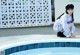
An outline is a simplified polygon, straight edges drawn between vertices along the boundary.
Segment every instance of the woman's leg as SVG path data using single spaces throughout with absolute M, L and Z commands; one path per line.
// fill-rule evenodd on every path
M 68 23 L 69 30 L 70 28 L 71 34 L 70 32 L 71 36 L 69 37 L 74 38 L 75 37 L 74 32 L 75 28 L 73 24 L 74 23 L 70 23 L 69 25 Z M 61 31 L 57 32 L 57 36 L 60 37 L 67 37 L 63 34 L 64 32 L 63 28 Z

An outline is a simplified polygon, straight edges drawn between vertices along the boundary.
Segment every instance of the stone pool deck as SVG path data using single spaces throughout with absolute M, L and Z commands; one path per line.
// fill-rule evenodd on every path
M 79 40 L 80 37 L 78 35 L 77 38 L 60 38 L 55 36 L 57 35 L 39 35 L 35 34 L 37 35 L 26 35 L 18 36 L 4 37 L 0 37 L 0 49 L 3 49 L 12 45 L 12 46 L 17 45 L 21 43 L 28 43 L 26 44 L 30 43 L 28 44 L 33 43 L 46 42 L 57 42 L 55 41 L 62 42 L 60 41 L 65 42 L 69 42 L 67 41 L 72 42 L 80 42 L 80 38 Z
M 56 34 L 53 29 L 53 25 L 49 26 L 45 26 L 39 27 L 31 27 L 19 28 L 14 28 L 10 29 L 12 28 L 8 29 L 0 29 L 0 37 L 9 37 L 14 36 L 27 35 L 33 35 L 37 34 L 44 35 L 56 35 Z M 76 25 L 76 28 L 75 35 L 80 35 L 80 25 Z

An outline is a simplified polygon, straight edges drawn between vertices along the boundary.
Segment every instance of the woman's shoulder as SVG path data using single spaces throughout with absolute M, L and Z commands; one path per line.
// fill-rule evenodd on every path
M 64 13 L 61 17 L 60 19 L 62 20 L 63 19 L 67 19 L 67 15 Z
M 67 16 L 65 12 L 61 17 L 62 18 L 66 18 Z

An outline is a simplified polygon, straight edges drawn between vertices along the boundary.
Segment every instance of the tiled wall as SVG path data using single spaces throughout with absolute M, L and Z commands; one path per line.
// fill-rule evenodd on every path
M 5 50 L 5 55 L 7 55 L 21 51 L 34 49 L 41 48 L 49 48 L 53 47 L 51 48 L 60 47 L 77 47 L 75 48 L 80 47 L 80 42 L 48 42 L 46 43 L 36 43 L 27 45 L 23 45 L 10 48 Z

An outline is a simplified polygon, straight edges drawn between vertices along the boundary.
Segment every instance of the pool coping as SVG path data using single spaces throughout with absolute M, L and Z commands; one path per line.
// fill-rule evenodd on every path
M 78 38 L 75 39 L 75 38 L 58 38 L 58 37 L 53 38 L 53 36 L 55 36 L 55 35 L 24 35 L 24 36 L 16 36 L 18 39 L 19 37 L 23 37 L 23 40 L 21 41 L 21 39 L 13 42 L 6 43 L 5 45 L 2 45 L 0 46 L 0 51 L 5 51 L 6 52 L 7 49 L 13 48 L 13 47 L 22 46 L 22 45 L 30 45 L 30 44 L 34 44 L 37 43 L 37 44 L 40 44 L 40 43 L 51 43 L 52 42 L 52 43 L 63 43 L 63 42 L 68 44 L 68 43 L 78 43 L 78 46 L 76 46 L 73 44 L 74 46 L 73 47 L 75 46 L 75 47 L 80 47 L 79 45 L 80 45 L 80 39 Z M 29 37 L 26 37 L 26 36 L 29 36 Z M 35 38 L 32 37 L 35 36 Z M 25 38 L 27 38 L 26 40 Z M 40 36 L 38 37 L 38 36 Z M 11 37 L 10 38 L 11 38 Z M 25 38 L 24 37 L 25 37 Z M 25 39 L 25 40 L 24 39 Z M 72 47 L 72 46 L 71 46 Z

